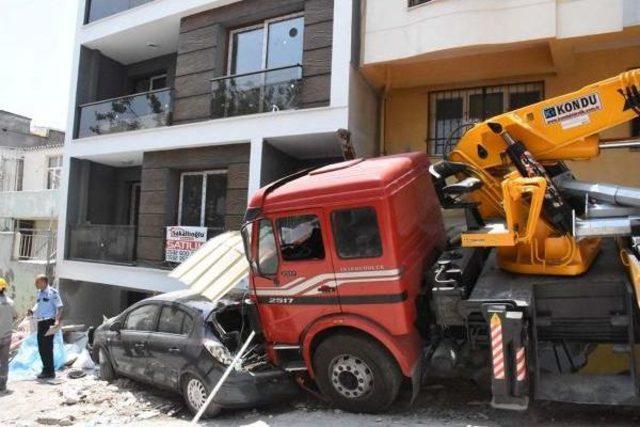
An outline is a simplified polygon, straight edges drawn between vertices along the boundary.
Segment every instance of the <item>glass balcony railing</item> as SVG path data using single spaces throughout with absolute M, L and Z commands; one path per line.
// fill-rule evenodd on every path
M 102 101 L 85 104 L 80 106 L 78 130 L 77 134 L 78 138 L 144 129 L 166 126 L 170 124 L 172 109 L 172 89 L 163 89 Z
M 87 0 L 87 11 L 85 23 L 89 23 L 118 13 L 141 5 L 154 0 Z
M 136 227 L 129 225 L 100 225 L 88 224 L 86 225 L 77 225 L 69 227 L 69 254 L 68 258 L 72 260 L 91 261 L 107 263 L 126 264 L 132 264 L 135 260 L 136 234 Z
M 255 72 L 228 76 L 212 79 L 211 118 L 222 118 L 298 108 L 300 103 L 302 84 L 302 65 L 296 65 Z

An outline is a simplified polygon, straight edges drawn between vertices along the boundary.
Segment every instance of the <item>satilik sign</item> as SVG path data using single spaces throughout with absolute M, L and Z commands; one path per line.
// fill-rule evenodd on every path
M 200 248 L 207 240 L 207 227 L 170 226 L 166 228 L 166 236 L 165 259 L 168 262 L 180 263 L 186 260 L 192 254 Z

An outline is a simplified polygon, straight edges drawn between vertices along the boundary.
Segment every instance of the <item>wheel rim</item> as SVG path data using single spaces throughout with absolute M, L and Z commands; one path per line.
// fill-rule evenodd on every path
M 193 378 L 195 379 L 190 379 L 187 385 L 187 396 L 191 405 L 196 409 L 200 409 L 204 404 L 207 398 L 207 392 L 205 387 L 200 380 Z
M 366 362 L 355 356 L 347 354 L 343 354 L 334 358 L 329 367 L 331 382 L 335 390 L 342 396 L 352 399 L 364 396 L 373 390 L 374 382 L 373 372 Z

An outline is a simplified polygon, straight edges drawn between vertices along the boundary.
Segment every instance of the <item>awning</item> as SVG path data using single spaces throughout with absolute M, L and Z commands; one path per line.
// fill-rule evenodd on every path
M 246 260 L 240 231 L 230 231 L 217 236 L 206 243 L 197 251 L 170 273 L 169 277 L 174 278 L 186 285 L 192 293 L 202 295 L 210 300 L 215 301 L 222 297 L 234 288 L 239 287 L 247 288 L 247 281 L 249 270 L 249 266 Z

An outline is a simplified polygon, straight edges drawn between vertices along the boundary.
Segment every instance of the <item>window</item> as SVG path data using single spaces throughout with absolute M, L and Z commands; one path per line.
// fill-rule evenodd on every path
M 63 157 L 61 155 L 57 156 L 53 156 L 48 158 L 47 176 L 47 190 L 55 190 L 60 188 L 62 172 Z
M 282 218 L 277 220 L 277 224 L 281 242 L 281 251 L 283 260 L 290 261 L 320 259 L 324 259 L 325 255 L 324 248 L 319 219 L 314 215 L 306 215 L 296 217 Z
M 133 83 L 134 88 L 133 93 L 142 93 L 166 88 L 168 84 L 167 79 L 167 73 L 162 73 L 156 75 L 148 76 L 135 79 Z
M 332 220 L 337 251 L 340 258 L 346 259 L 359 258 L 370 258 L 382 256 L 382 246 L 378 224 L 375 210 L 372 208 L 359 208 L 333 212 L 332 216 Z
M 267 219 L 262 219 L 259 223 L 259 232 L 258 251 L 257 255 L 258 261 L 258 269 L 260 274 L 265 275 L 273 275 L 277 274 L 278 268 L 278 259 L 276 242 L 271 222 Z
M 426 3 L 432 1 L 430 0 L 409 0 L 408 2 L 408 6 L 411 7 Z
M 181 335 L 190 335 L 193 325 L 193 321 L 190 315 L 176 307 L 164 306 L 161 312 L 158 325 L 158 332 Z
M 544 93 L 543 83 L 526 83 L 500 86 L 433 92 L 429 96 L 429 125 L 428 146 L 430 155 L 439 156 L 447 154 L 459 140 L 464 133 L 468 129 L 467 124 L 485 120 L 491 117 L 541 101 Z
M 227 178 L 226 171 L 206 171 L 204 172 L 195 172 L 183 173 L 181 177 L 179 214 L 179 224 L 185 226 L 194 226 L 207 227 L 215 231 L 223 232 L 225 223 Z
M 148 304 L 133 310 L 127 317 L 124 329 L 128 330 L 145 331 L 153 331 L 155 328 L 157 315 L 159 308 L 156 304 Z
M 17 150 L 10 149 L 4 152 L 0 148 L 0 192 L 23 191 L 24 160 L 23 155 Z
M 292 15 L 268 20 L 255 26 L 232 31 L 230 35 L 229 64 L 229 74 L 234 75 L 254 72 L 264 70 L 297 65 L 302 63 L 304 27 L 304 17 L 300 15 Z
M 640 117 L 635 117 L 631 122 L 631 136 L 637 137 L 640 136 Z

